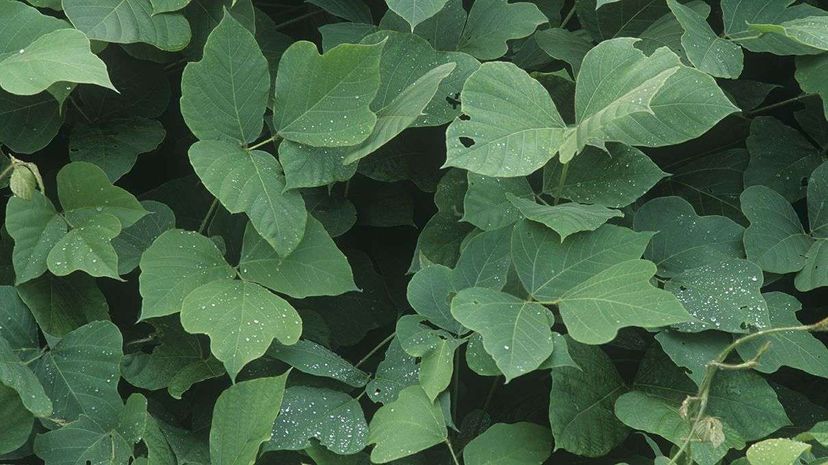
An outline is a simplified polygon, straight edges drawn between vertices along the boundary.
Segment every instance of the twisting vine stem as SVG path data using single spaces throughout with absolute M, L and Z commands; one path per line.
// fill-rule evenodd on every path
M 726 360 L 733 351 L 740 346 L 754 339 L 777 333 L 802 331 L 809 332 L 815 332 L 828 331 L 828 317 L 814 324 L 774 328 L 770 328 L 752 333 L 735 340 L 721 351 L 716 358 L 706 365 L 704 375 L 696 395 L 687 398 L 682 408 L 686 408 L 691 402 L 697 405 L 687 437 L 666 465 L 678 465 L 678 459 L 683 456 L 690 458 L 688 449 L 693 439 L 693 435 L 702 425 L 708 405 L 711 387 L 716 373 L 721 370 L 737 370 L 755 368 L 762 354 L 768 348 L 769 343 L 764 345 L 751 360 L 737 364 L 727 364 Z

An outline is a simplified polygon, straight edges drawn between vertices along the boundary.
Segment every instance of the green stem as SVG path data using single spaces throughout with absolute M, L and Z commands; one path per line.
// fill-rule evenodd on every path
M 569 164 L 564 164 L 560 176 L 558 186 L 557 186 L 553 201 L 553 205 L 557 205 L 559 203 L 562 192 L 565 185 L 566 180 L 568 172 Z
M 281 23 L 276 25 L 276 31 L 282 28 L 295 23 L 314 16 L 324 12 L 325 11 L 321 9 L 304 14 Z
M 574 4 L 573 6 L 569 11 L 562 21 L 560 27 L 560 28 L 564 28 L 568 23 L 574 16 L 576 11 L 576 8 Z
M 745 112 L 744 115 L 750 117 L 756 114 L 770 110 L 780 107 L 814 96 L 819 94 L 801 94 L 801 95 L 772 104 L 757 108 L 751 111 Z
M 281 136 L 275 135 L 273 136 L 265 139 L 249 147 L 248 146 L 248 150 L 254 150 L 259 148 L 271 142 L 275 142 L 279 140 Z
M 372 356 L 379 350 L 388 343 L 395 337 L 396 333 L 397 332 L 393 332 L 379 343 L 372 349 L 360 360 L 354 365 L 356 369 L 357 368 L 366 362 Z
M 11 173 L 14 168 L 14 164 L 13 163 L 9 163 L 11 164 L 7 167 L 1 172 L 0 173 L 0 179 L 2 179 Z
M 698 402 L 698 407 L 695 414 L 687 437 L 668 463 L 666 465 L 676 465 L 679 457 L 688 454 L 688 449 L 693 437 L 693 433 L 697 430 L 704 418 L 708 405 L 709 395 L 713 380 L 717 372 L 722 369 L 735 369 L 752 368 L 763 351 L 759 351 L 754 359 L 743 364 L 733 365 L 726 365 L 725 361 L 732 352 L 740 346 L 754 339 L 781 332 L 802 331 L 812 332 L 828 330 L 828 317 L 811 325 L 805 325 L 771 328 L 755 332 L 742 337 L 734 341 L 723 349 L 716 358 L 707 364 L 705 368 L 705 373 L 696 395 L 692 399 Z
M 199 233 L 204 234 L 206 230 L 210 220 L 218 205 L 218 199 L 214 198 L 211 204 L 200 225 L 199 229 Z
M 69 100 L 79 113 L 86 121 L 88 123 L 92 123 L 92 118 L 91 120 L 85 112 L 84 112 L 80 106 L 72 96 L 69 96 Z
M 450 439 L 449 441 L 448 436 L 444 441 L 447 446 L 453 460 L 454 465 L 460 465 L 460 463 L 452 445 Z

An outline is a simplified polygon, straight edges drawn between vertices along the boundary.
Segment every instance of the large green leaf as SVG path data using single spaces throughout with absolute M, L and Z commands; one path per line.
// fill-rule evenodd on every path
M 552 384 L 549 400 L 549 418 L 556 449 L 562 449 L 582 456 L 595 457 L 605 455 L 627 437 L 628 429 L 614 416 L 613 409 L 614 402 L 626 389 L 621 377 L 609 358 L 599 347 L 570 342 L 569 349 L 573 359 L 579 367 L 560 367 L 552 370 Z
M 245 212 L 258 232 L 280 255 L 286 256 L 298 246 L 304 233 L 307 214 L 302 198 L 298 192 L 284 192 L 285 184 L 278 161 L 271 155 L 266 152 L 256 150 L 250 151 L 230 142 L 220 141 L 199 141 L 189 149 L 190 161 L 199 177 L 211 193 L 216 196 L 231 213 Z
M 777 333 L 751 340 L 737 347 L 739 354 L 746 360 L 754 359 L 764 344 L 770 343 L 769 349 L 758 358 L 757 370 L 766 373 L 773 373 L 783 366 L 787 366 L 807 372 L 813 375 L 828 378 L 828 367 L 825 362 L 828 358 L 828 350 L 824 343 L 809 333 L 801 331 L 790 331 Z M 771 327 L 788 327 L 801 325 L 795 314 L 803 307 L 795 297 L 779 292 L 773 292 L 763 295 L 768 304 Z
M 68 226 L 62 216 L 58 215 L 50 200 L 37 190 L 29 201 L 15 196 L 9 199 L 6 209 L 5 226 L 9 234 L 15 241 L 12 258 L 17 284 L 22 284 L 43 274 L 47 269 L 47 258 L 51 250 L 65 235 L 68 230 Z
M 698 216 L 688 202 L 678 197 L 660 197 L 647 202 L 637 212 L 634 218 L 634 228 L 639 231 L 650 231 L 656 233 L 647 249 L 645 256 L 659 267 L 658 276 L 670 277 L 675 276 L 686 270 L 705 265 L 715 264 L 730 258 L 743 258 L 742 241 L 744 228 L 728 218 L 717 216 Z
M 417 313 L 425 317 L 432 323 L 441 328 L 459 335 L 466 331 L 463 325 L 453 318 L 450 308 L 451 295 L 458 292 L 454 285 L 453 270 L 442 265 L 435 264 L 427 266 L 417 271 L 409 282 L 407 290 L 407 300 Z
M 72 224 L 81 222 L 90 216 L 94 216 L 98 213 L 105 213 L 116 217 L 123 227 L 129 227 L 148 213 L 133 195 L 124 189 L 113 185 L 103 170 L 94 164 L 86 162 L 71 162 L 63 167 L 58 173 L 57 178 L 58 187 L 57 192 L 67 220 Z
M 313 218 L 308 218 L 302 240 L 289 255 L 282 257 L 250 225 L 246 228 L 239 266 L 241 275 L 244 279 L 259 283 L 277 292 L 283 293 L 295 298 L 326 295 L 338 295 L 358 289 L 354 283 L 351 269 L 346 257 L 341 253 L 320 222 Z
M 194 232 L 173 229 L 160 235 L 141 256 L 139 282 L 142 299 L 141 319 L 157 317 L 173 314 L 180 311 L 185 297 L 201 285 L 217 280 L 232 278 L 236 273 L 225 261 L 214 242 Z
M 824 286 L 828 286 L 828 266 L 825 265 L 828 263 L 828 240 L 824 239 L 820 239 L 815 241 L 806 254 L 804 267 L 797 275 L 795 279 L 795 286 L 799 291 L 806 292 Z
M 48 352 L 34 363 L 34 369 L 53 405 L 53 418 L 67 422 L 77 420 L 82 414 L 98 424 L 108 424 L 116 418 L 122 404 L 117 388 L 120 372 L 119 367 L 122 356 L 122 337 L 117 327 L 109 322 L 98 321 L 87 324 L 67 334 Z
M 181 305 L 181 324 L 187 332 L 208 334 L 211 340 L 211 352 L 222 362 L 233 380 L 247 363 L 263 355 L 274 339 L 288 345 L 296 343 L 302 331 L 302 321 L 295 309 L 286 301 L 254 283 L 227 279 L 221 279 L 206 283 L 189 293 L 184 299 Z
M 37 323 L 32 314 L 22 300 L 16 288 L 4 285 L 0 287 L 0 320 L 4 321 L 4 325 L 0 325 L 0 337 L 6 341 L 19 359 L 25 362 L 30 361 L 40 353 L 40 346 Z
M 654 263 L 644 260 L 629 260 L 612 266 L 591 277 L 564 293 L 558 303 L 562 318 L 569 331 L 570 336 L 577 341 L 590 344 L 602 344 L 612 340 L 620 328 L 631 326 L 651 328 L 689 321 L 690 317 L 680 302 L 670 293 L 653 286 L 650 281 L 657 271 Z
M 19 295 L 33 315 L 40 329 L 49 336 L 59 338 L 89 322 L 109 319 L 109 308 L 105 297 L 95 283 L 95 279 L 84 273 L 74 273 L 61 278 L 50 274 L 18 286 Z
M 689 61 L 698 69 L 716 77 L 735 79 L 741 75 L 743 64 L 743 53 L 741 47 L 725 39 L 719 37 L 708 24 L 705 16 L 700 15 L 689 6 L 684 5 L 674 0 L 668 0 L 667 4 L 684 30 L 681 39 L 681 43 Z
M 448 0 L 443 8 L 433 16 L 423 21 L 414 28 L 413 32 L 427 40 L 436 50 L 456 50 L 467 19 L 467 14 L 463 6 L 462 0 Z M 383 17 L 380 23 L 381 29 L 393 30 L 403 32 L 408 32 L 412 29 L 406 20 L 389 10 Z
M 472 440 L 463 450 L 464 463 L 471 465 L 541 465 L 550 455 L 552 447 L 548 429 L 532 423 L 521 422 L 512 424 L 498 423 L 493 425 L 484 432 Z
M 439 12 L 446 4 L 448 0 L 387 0 L 388 8 L 397 14 L 408 22 L 413 32 L 416 26 Z
M 484 287 L 499 290 L 504 287 L 511 260 L 509 246 L 509 239 L 511 232 L 511 228 L 507 227 L 496 230 L 480 233 L 469 240 L 466 244 L 456 265 L 452 276 L 453 284 L 456 289 L 462 289 L 470 287 Z
M 645 30 L 655 21 L 659 19 L 665 14 L 669 14 L 669 10 L 665 2 L 654 2 L 650 0 L 580 0 L 575 3 L 578 18 L 596 41 L 610 39 L 616 37 L 637 36 Z
M 64 11 L 71 22 L 91 39 L 124 44 L 137 43 L 146 43 L 166 51 L 179 51 L 189 44 L 191 32 L 187 21 L 181 14 L 171 13 L 153 14 L 150 2 L 145 0 L 67 0 L 63 5 Z
M 89 40 L 82 32 L 71 29 L 62 29 L 45 34 L 26 46 L 0 60 L 0 87 L 13 94 L 22 95 L 34 95 L 46 90 L 55 83 L 63 82 L 95 84 L 115 90 L 109 78 L 105 64 L 91 52 Z
M 519 198 L 506 193 L 507 198 L 520 212 L 523 216 L 529 220 L 543 224 L 557 232 L 563 242 L 569 235 L 583 231 L 593 231 L 601 226 L 611 219 L 624 216 L 620 211 L 597 205 L 592 205 L 570 202 L 558 205 L 542 205 L 530 200 Z
M 104 421 L 82 414 L 79 419 L 59 429 L 40 435 L 35 439 L 34 452 L 49 465 L 78 465 L 82 464 L 99 465 L 127 465 L 134 456 L 133 450 L 136 443 L 142 438 L 147 420 L 147 400 L 140 394 L 132 394 L 124 406 L 119 399 L 117 414 L 110 420 Z
M 472 6 L 458 43 L 457 49 L 470 54 L 481 60 L 494 60 L 504 55 L 508 51 L 507 41 L 526 37 L 533 33 L 538 26 L 548 21 L 546 17 L 535 4 L 528 2 L 520 2 L 510 3 L 505 0 L 481 0 L 475 2 Z
M 347 394 L 329 389 L 303 386 L 292 386 L 285 391 L 280 413 L 272 427 L 272 435 L 265 445 L 263 450 L 301 450 L 311 446 L 310 439 L 316 439 L 325 447 L 336 454 L 347 455 L 361 451 L 367 445 L 368 427 L 360 403 Z
M 215 404 L 210 431 L 210 463 L 217 465 L 230 465 L 255 461 L 260 445 L 269 439 L 274 421 L 277 417 L 283 400 L 287 375 L 275 377 L 254 379 L 235 384 L 222 392 Z
M 503 62 L 493 62 L 484 64 L 468 78 L 461 92 L 462 112 L 469 117 L 457 119 L 448 127 L 446 135 L 447 155 L 446 166 L 453 166 L 483 175 L 497 177 L 512 177 L 530 174 L 544 165 L 556 152 L 566 126 L 548 93 L 541 84 L 515 65 Z
M 539 31 L 533 36 L 542 50 L 551 57 L 560 60 L 564 61 L 570 65 L 572 69 L 572 75 L 577 76 L 584 57 L 593 45 L 587 34 L 583 34 L 584 31 L 573 32 L 563 28 L 552 28 Z
M 267 61 L 261 51 L 253 35 L 229 13 L 225 12 L 224 18 L 211 32 L 204 47 L 202 59 L 186 66 L 181 79 L 181 113 L 187 125 L 196 137 L 203 140 L 219 139 L 249 143 L 258 138 L 262 130 L 264 113 L 270 88 L 270 80 Z
M 93 163 L 102 168 L 110 180 L 114 182 L 130 171 L 137 161 L 138 155 L 155 150 L 161 143 L 165 136 L 165 130 L 159 121 L 138 117 L 103 122 L 94 125 L 88 124 L 79 124 L 74 127 L 70 136 L 70 159 L 74 161 L 85 161 Z
M 379 86 L 379 65 L 383 44 L 369 45 L 342 44 L 320 56 L 315 45 L 311 42 L 299 41 L 290 46 L 282 56 L 277 74 L 273 121 L 277 134 L 285 139 L 307 145 L 328 147 L 356 145 L 368 138 L 378 118 L 369 108 Z M 308 75 L 316 76 L 312 81 L 303 78 Z
M 813 241 L 805 231 L 795 211 L 788 201 L 774 190 L 764 186 L 751 186 L 742 193 L 740 200 L 742 210 L 751 224 L 744 232 L 744 245 L 748 259 L 761 266 L 764 271 L 783 274 L 799 271 L 805 265 L 805 256 Z
M 0 90 L 0 141 L 14 151 L 22 153 L 32 153 L 41 149 L 50 143 L 63 124 L 65 115 L 61 110 L 60 105 L 53 96 L 45 92 L 32 96 L 18 96 Z
M 441 337 L 436 342 L 433 348 L 422 355 L 420 363 L 418 377 L 420 385 L 432 401 L 437 400 L 440 395 L 448 388 L 452 381 L 452 377 L 454 372 L 457 348 L 462 344 L 462 340 L 446 337 Z
M 59 241 L 55 245 L 47 256 L 47 264 L 50 271 L 57 276 L 65 276 L 75 271 L 83 271 L 92 276 L 119 279 L 118 268 L 118 257 L 110 241 L 121 232 L 121 224 L 115 216 L 106 213 L 102 213 L 94 216 L 90 216 L 75 224 L 73 228 Z
M 447 430 L 444 416 L 440 406 L 431 401 L 420 386 L 411 386 L 401 391 L 397 399 L 381 407 L 374 415 L 369 425 L 369 432 L 368 443 L 376 445 L 371 453 L 371 461 L 375 463 L 385 463 L 408 456 L 442 442 L 447 439 Z
M 485 288 L 469 288 L 461 291 L 452 299 L 451 310 L 453 316 L 465 326 L 481 334 L 485 350 L 493 357 L 499 369 L 505 376 L 507 381 L 537 369 L 553 353 L 553 341 L 551 329 L 555 317 L 543 306 L 532 302 L 527 302 L 505 293 Z

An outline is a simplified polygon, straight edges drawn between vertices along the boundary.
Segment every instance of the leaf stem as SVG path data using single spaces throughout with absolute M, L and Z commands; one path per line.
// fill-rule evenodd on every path
M 568 23 L 574 16 L 576 11 L 576 8 L 574 3 L 572 7 L 562 21 L 560 27 L 560 28 L 564 28 Z
M 216 209 L 218 205 L 218 199 L 214 198 L 211 204 L 200 225 L 199 230 L 199 234 L 204 234 L 211 218 Z
M 451 442 L 447 436 L 444 442 L 447 446 L 453 460 L 454 465 L 460 465 L 460 463 L 455 452 Z
M 666 465 L 676 465 L 679 457 L 683 455 L 688 455 L 688 449 L 694 433 L 701 426 L 708 406 L 709 395 L 714 377 L 719 370 L 749 369 L 755 367 L 759 358 L 767 348 L 767 344 L 760 349 L 754 358 L 744 363 L 731 365 L 724 362 L 736 348 L 756 338 L 782 332 L 800 331 L 815 332 L 828 330 L 828 317 L 810 325 L 804 325 L 770 328 L 746 335 L 732 342 L 721 351 L 715 359 L 707 363 L 703 379 L 695 396 L 686 398 L 685 402 L 699 402 L 687 436 L 680 447 Z
M 84 112 L 80 106 L 72 96 L 70 94 L 69 99 L 69 100 L 79 113 L 86 121 L 88 123 L 92 123 L 92 119 L 90 119 L 88 115 Z
M 299 16 L 283 22 L 276 25 L 275 30 L 278 30 L 282 28 L 295 23 L 314 16 L 324 12 L 324 10 L 320 9 Z
M 356 368 L 360 367 L 363 364 L 372 356 L 379 350 L 388 343 L 395 337 L 396 333 L 395 331 L 388 336 L 379 343 L 372 349 L 360 360 L 353 366 Z
M 267 144 L 267 143 L 274 142 L 278 141 L 281 137 L 277 135 L 274 135 L 259 142 L 249 147 L 248 146 L 248 150 L 254 150 L 259 148 Z
M 569 164 L 567 163 L 562 165 L 563 167 L 560 176 L 558 186 L 557 186 L 553 201 L 553 205 L 557 205 L 559 203 L 562 192 L 565 185 L 566 180 L 568 173 Z
M 772 104 L 760 107 L 750 111 L 744 112 L 745 116 L 751 117 L 756 114 L 781 107 L 819 94 L 801 94 L 801 95 Z

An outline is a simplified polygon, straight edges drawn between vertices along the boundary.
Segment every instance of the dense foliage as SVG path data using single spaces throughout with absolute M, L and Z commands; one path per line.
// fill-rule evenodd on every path
M 56 465 L 300 465 L 535 465 L 543 464 L 784 465 L 828 463 L 828 317 L 828 6 L 809 0 L 252 0 L 0 0 L 0 137 L 4 224 L 0 237 L 0 462 Z

